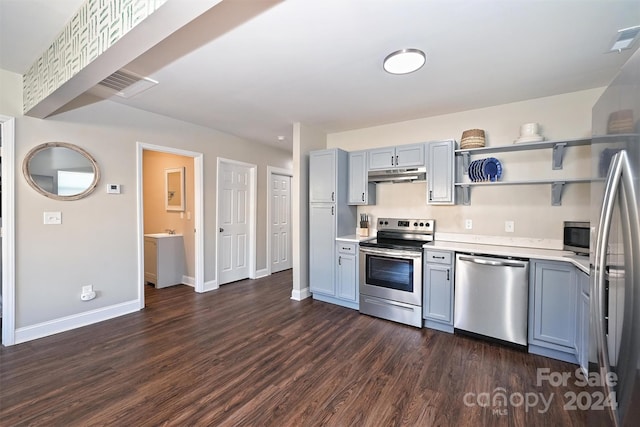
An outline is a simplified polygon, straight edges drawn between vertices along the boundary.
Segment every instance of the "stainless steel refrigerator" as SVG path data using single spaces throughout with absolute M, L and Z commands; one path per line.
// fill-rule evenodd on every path
M 617 77 L 605 91 L 593 108 L 592 126 L 593 130 L 591 149 L 593 180 L 591 187 L 591 225 L 592 229 L 590 252 L 591 269 L 590 304 L 590 343 L 589 374 L 594 386 L 589 395 L 595 403 L 599 392 L 611 398 L 603 408 L 591 408 L 590 424 L 601 426 L 637 426 L 640 421 L 640 223 L 639 214 L 640 192 L 640 52 L 638 49 L 624 66 Z

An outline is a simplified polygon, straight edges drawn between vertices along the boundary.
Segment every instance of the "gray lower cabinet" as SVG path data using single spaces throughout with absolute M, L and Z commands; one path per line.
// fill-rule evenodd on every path
M 577 364 L 576 351 L 577 306 L 578 298 L 578 280 L 577 269 L 569 263 L 537 260 L 531 260 L 529 295 L 529 319 L 528 332 L 529 352 Z
M 358 245 L 354 243 L 348 243 L 339 241 L 335 243 L 337 247 L 336 254 L 336 297 L 339 299 L 338 304 L 351 308 L 358 309 L 359 294 L 358 287 Z
M 577 318 L 576 349 L 577 358 L 580 366 L 585 374 L 588 374 L 589 349 L 589 332 L 590 310 L 590 276 L 580 270 L 578 273 L 578 300 L 577 304 L 578 314 Z
M 438 251 L 426 250 L 424 258 L 423 293 L 423 312 L 424 326 L 452 333 L 454 329 L 453 324 L 454 290 L 454 259 L 453 252 L 447 251 Z
M 440 205 L 450 205 L 455 203 L 454 181 L 455 177 L 455 169 L 454 165 L 455 159 L 455 141 L 450 140 L 444 141 L 432 142 L 427 145 L 428 149 L 427 160 L 427 204 Z

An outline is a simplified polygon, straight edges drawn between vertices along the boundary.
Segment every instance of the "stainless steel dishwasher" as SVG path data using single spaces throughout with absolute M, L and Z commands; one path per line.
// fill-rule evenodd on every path
M 460 253 L 456 255 L 455 274 L 455 294 L 454 327 L 457 331 L 465 331 L 522 346 L 527 346 L 528 277 L 529 261 L 523 260 L 473 255 Z

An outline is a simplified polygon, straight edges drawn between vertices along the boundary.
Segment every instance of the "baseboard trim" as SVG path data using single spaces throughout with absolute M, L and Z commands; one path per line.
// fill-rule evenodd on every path
M 204 287 L 203 292 L 206 292 L 214 290 L 219 289 L 219 284 L 218 286 L 217 280 L 212 280 L 204 283 Z
M 269 270 L 266 267 L 265 269 L 257 270 L 256 272 L 256 276 L 255 278 L 257 279 L 269 276 L 270 274 Z
M 307 287 L 300 290 L 292 289 L 292 292 L 291 299 L 299 301 L 310 297 L 311 293 L 309 287 Z
M 193 287 L 195 287 L 195 278 L 190 276 L 183 275 L 182 278 L 182 284 Z
M 74 329 L 107 320 L 124 315 L 139 311 L 140 309 L 140 303 L 137 299 L 123 303 L 97 309 L 40 323 L 33 325 L 15 329 L 15 343 L 17 344 L 41 338 Z

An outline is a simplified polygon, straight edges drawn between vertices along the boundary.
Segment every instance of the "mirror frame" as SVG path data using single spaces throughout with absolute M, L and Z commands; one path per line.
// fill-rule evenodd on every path
M 176 168 L 169 168 L 165 169 L 165 191 L 164 193 L 165 207 L 167 211 L 185 212 L 185 167 L 178 167 Z M 170 206 L 169 201 L 169 176 L 173 173 L 179 173 L 180 179 L 180 202 L 179 206 Z
M 92 193 L 96 188 L 100 178 L 100 169 L 95 159 L 85 150 L 73 144 L 61 142 L 47 142 L 39 145 L 30 150 L 27 154 L 24 159 L 22 168 L 24 177 L 30 186 L 39 193 L 54 200 L 69 201 L 81 199 Z M 29 164 L 33 157 L 40 152 L 49 148 L 55 148 L 57 147 L 70 149 L 82 155 L 90 162 L 94 172 L 94 178 L 90 186 L 82 192 L 74 195 L 60 195 L 48 192 L 40 187 L 34 180 L 30 172 Z

